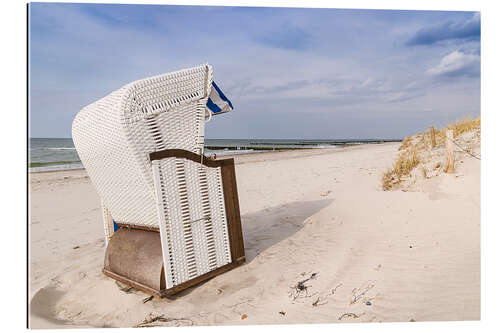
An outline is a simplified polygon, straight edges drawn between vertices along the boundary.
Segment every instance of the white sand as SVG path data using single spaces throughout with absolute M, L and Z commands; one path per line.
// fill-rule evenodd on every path
M 129 327 L 138 324 L 151 314 L 173 318 L 170 322 L 154 323 L 161 325 L 192 325 L 263 324 L 451 320 L 480 320 L 480 161 L 459 153 L 456 167 L 458 176 L 442 174 L 431 179 L 421 179 L 404 191 L 382 191 L 380 179 L 383 172 L 394 161 L 399 143 L 360 146 L 334 150 L 296 151 L 238 156 L 236 169 L 247 261 L 245 265 L 182 292 L 175 298 L 141 302 L 147 295 L 138 291 L 127 294 L 119 289 L 115 282 L 101 273 L 105 250 L 98 197 L 84 170 L 31 174 L 31 327 Z M 316 273 L 316 278 L 306 282 L 307 294 L 302 293 L 293 301 L 292 286 Z

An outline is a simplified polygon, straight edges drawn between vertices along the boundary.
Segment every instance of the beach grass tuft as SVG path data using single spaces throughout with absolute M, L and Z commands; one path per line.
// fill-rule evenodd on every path
M 412 170 L 420 163 L 420 159 L 417 152 L 414 150 L 407 150 L 402 153 L 391 168 L 383 174 L 382 184 L 383 190 L 389 190 L 395 185 L 400 183 L 403 177 L 409 175 Z
M 402 181 L 405 176 L 409 175 L 412 170 L 417 166 L 422 163 L 422 156 L 429 154 L 428 149 L 430 147 L 429 143 L 431 139 L 431 133 L 429 131 L 406 137 L 399 148 L 400 154 L 393 166 L 382 175 L 382 186 L 383 190 L 389 190 Z M 461 136 L 462 134 L 474 131 L 480 131 L 481 127 L 481 117 L 475 118 L 466 118 L 449 125 L 435 132 L 436 140 L 436 145 L 435 150 L 444 147 L 446 138 L 446 129 L 452 129 L 454 138 Z M 425 178 L 427 175 L 425 168 L 422 169 Z M 438 169 L 441 164 L 435 168 Z
M 410 136 L 405 138 L 404 138 L 402 142 L 402 144 L 399 148 L 398 150 L 400 151 L 403 150 L 407 149 L 411 144 L 411 138 Z
M 481 118 L 480 117 L 476 118 L 467 118 L 447 126 L 436 132 L 436 139 L 438 146 L 444 146 L 446 138 L 446 129 L 453 129 L 453 137 L 456 138 L 465 133 L 473 131 L 480 130 L 481 126 Z
M 481 121 L 480 117 L 473 119 L 469 118 L 458 122 L 448 127 L 452 129 L 453 129 L 454 138 L 455 137 L 457 137 L 465 133 L 480 129 L 481 127 Z

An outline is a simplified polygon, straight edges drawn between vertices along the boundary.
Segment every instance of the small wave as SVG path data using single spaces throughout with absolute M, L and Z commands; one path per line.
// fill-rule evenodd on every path
M 30 167 L 28 172 L 32 173 L 50 171 L 75 170 L 73 169 L 84 169 L 83 165 L 80 163 L 76 163 L 74 164 L 54 165 L 39 166 L 35 167 Z
M 337 148 L 339 147 L 336 145 L 318 145 L 312 148 L 321 149 Z
M 81 161 L 49 161 L 45 162 L 30 162 L 29 165 L 30 168 L 37 167 L 42 167 L 54 165 L 67 165 L 81 163 Z

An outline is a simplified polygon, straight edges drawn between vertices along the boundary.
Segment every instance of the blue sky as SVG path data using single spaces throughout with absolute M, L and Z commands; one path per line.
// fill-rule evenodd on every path
M 442 126 L 467 116 L 477 116 L 480 112 L 480 14 L 472 12 L 358 10 L 148 5 L 63 4 L 35 3 L 30 6 L 30 137 L 71 137 L 71 121 L 81 108 L 132 81 L 154 75 L 206 63 L 213 65 L 215 81 L 232 101 L 235 108 L 234 112 L 215 117 L 207 124 L 206 137 L 214 138 L 400 138 L 421 131 L 431 125 Z

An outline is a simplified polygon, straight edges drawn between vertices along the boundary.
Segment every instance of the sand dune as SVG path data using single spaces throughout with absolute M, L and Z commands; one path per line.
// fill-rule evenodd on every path
M 478 320 L 480 316 L 480 163 L 470 156 L 458 154 L 457 175 L 442 174 L 431 179 L 422 179 L 403 191 L 381 191 L 381 176 L 395 158 L 399 144 L 392 143 L 333 149 L 282 152 L 237 156 L 236 169 L 247 261 L 244 265 L 180 293 L 174 298 L 142 302 L 148 295 L 134 290 L 121 290 L 115 281 L 101 274 L 105 248 L 98 197 L 84 170 L 31 174 L 31 262 L 30 267 L 31 327 L 129 327 L 142 323 L 146 318 L 163 316 L 164 321 L 155 321 L 151 325 L 206 325 L 315 323 L 446 320 Z

